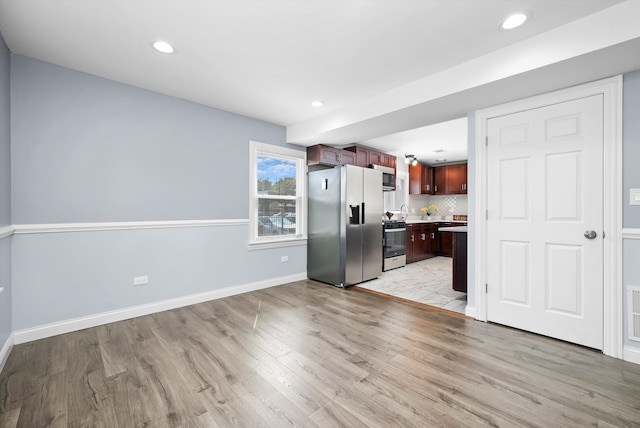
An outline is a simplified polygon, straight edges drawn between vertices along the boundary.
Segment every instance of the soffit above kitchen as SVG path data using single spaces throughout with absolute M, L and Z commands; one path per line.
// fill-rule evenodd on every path
M 633 20 L 640 14 L 640 3 L 635 0 L 325 0 L 221 0 L 217 1 L 55 0 L 0 0 L 0 31 L 12 52 L 127 84 L 286 126 L 288 141 L 301 145 L 357 142 L 465 116 L 468 111 L 533 93 L 640 68 L 640 58 L 637 54 L 640 28 Z M 499 27 L 503 19 L 515 11 L 524 11 L 531 17 L 524 26 L 507 32 Z M 177 51 L 162 55 L 151 48 L 152 41 L 168 41 Z M 312 100 L 323 100 L 323 107 L 311 107 Z
M 430 165 L 435 165 L 460 162 L 467 160 L 468 124 L 467 117 L 461 118 L 438 123 L 376 138 L 362 141 L 362 145 L 382 150 L 397 157 L 397 162 L 404 163 L 406 155 L 412 155 L 418 161 Z

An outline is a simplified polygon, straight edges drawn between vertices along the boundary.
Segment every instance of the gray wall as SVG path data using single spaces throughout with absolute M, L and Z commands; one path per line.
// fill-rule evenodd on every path
M 0 35 L 0 227 L 11 225 L 11 201 L 10 196 L 11 174 L 10 139 L 10 54 L 4 41 Z M 11 304 L 11 284 L 12 280 L 11 267 L 11 237 L 0 238 L 0 286 L 3 290 L 0 294 L 0 350 L 4 345 L 12 331 L 11 318 L 12 311 Z
M 14 310 L 13 327 L 15 331 L 42 325 L 165 300 L 306 272 L 306 247 L 247 251 L 248 230 L 247 226 L 229 226 L 176 229 L 80 232 L 19 235 L 13 236 L 13 252 Z M 133 287 L 132 282 L 133 276 L 149 275 L 149 284 Z M 289 263 L 280 263 L 280 255 L 289 255 Z
M 640 167 L 637 165 L 640 160 L 640 70 L 635 72 L 624 75 L 623 83 L 624 87 L 623 100 L 623 199 L 624 203 L 623 212 L 623 228 L 640 228 L 640 205 L 629 206 L 629 188 L 640 188 Z
M 247 219 L 249 215 L 249 140 L 285 146 L 285 131 L 282 127 L 136 88 L 17 55 L 11 55 L 12 156 L 13 160 L 12 193 L 13 224 L 212 219 Z M 13 236 L 13 330 L 17 330 L 208 291 L 306 272 L 306 246 L 248 251 L 248 225 L 195 228 L 78 232 Z M 137 287 L 132 286 L 133 276 L 149 275 L 150 284 Z M 280 263 L 280 255 L 289 255 L 289 263 Z
M 10 198 L 11 176 L 11 167 L 10 144 L 11 139 L 10 124 L 10 55 L 7 47 L 0 34 L 0 227 L 10 225 L 11 223 L 11 204 Z
M 248 140 L 253 139 L 266 143 L 282 145 L 285 140 L 285 128 L 136 88 L 17 55 L 12 55 L 13 171 L 13 223 L 36 223 L 248 218 Z
M 629 229 L 640 229 L 640 206 L 629 206 L 629 188 L 640 188 L 640 168 L 637 167 L 640 160 L 640 70 L 624 75 L 623 127 L 623 227 Z M 640 286 L 640 239 L 625 239 L 623 245 L 623 279 L 625 298 L 624 302 L 625 322 L 625 346 L 640 349 L 640 343 L 627 340 L 628 319 L 626 294 L 628 286 Z

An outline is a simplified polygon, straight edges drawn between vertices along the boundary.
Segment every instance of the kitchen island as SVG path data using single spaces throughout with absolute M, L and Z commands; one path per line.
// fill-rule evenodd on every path
M 452 255 L 453 275 L 453 290 L 467 293 L 467 238 L 468 226 L 455 226 L 453 227 L 444 227 L 439 229 L 440 232 L 453 233 L 453 251 Z
M 456 226 L 466 225 L 466 221 L 442 220 L 438 216 L 435 218 L 410 218 L 406 219 L 407 231 L 406 241 L 407 245 L 407 263 L 418 261 L 436 256 L 453 257 L 453 237 L 451 233 L 440 233 L 441 228 Z

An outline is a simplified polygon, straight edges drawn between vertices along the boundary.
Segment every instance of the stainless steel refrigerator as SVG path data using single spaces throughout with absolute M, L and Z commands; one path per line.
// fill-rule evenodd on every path
M 308 175 L 308 256 L 307 269 L 309 278 L 341 287 L 345 287 L 372 279 L 382 275 L 382 236 L 383 197 L 382 172 L 376 170 L 349 165 L 336 168 L 312 171 Z

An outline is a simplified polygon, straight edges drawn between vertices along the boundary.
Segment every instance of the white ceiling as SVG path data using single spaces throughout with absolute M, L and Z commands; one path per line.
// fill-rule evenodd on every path
M 548 90 L 640 67 L 636 41 L 640 41 L 640 28 L 630 12 L 640 11 L 636 0 L 364 0 L 0 0 L 0 31 L 12 52 L 176 97 L 286 126 L 288 141 L 304 145 L 320 142 L 339 144 L 361 141 L 390 152 L 411 152 L 426 159 L 428 148 L 417 146 L 420 130 L 411 131 L 407 136 L 379 137 L 465 116 L 467 111 L 540 91 Z M 500 28 L 501 21 L 513 11 L 527 11 L 532 18 L 521 28 L 507 32 Z M 158 39 L 169 41 L 178 51 L 173 55 L 163 55 L 151 50 L 150 43 Z M 312 108 L 309 103 L 317 98 L 326 102 L 322 108 Z M 613 49 L 620 50 L 606 57 L 602 55 Z M 500 63 L 511 57 L 510 64 Z
M 419 161 L 434 165 L 441 163 L 448 163 L 467 159 L 467 143 L 468 139 L 467 118 L 465 117 L 402 132 L 364 141 L 363 145 L 374 147 L 387 147 L 388 152 L 397 156 L 399 161 L 403 161 L 406 155 L 414 155 Z

